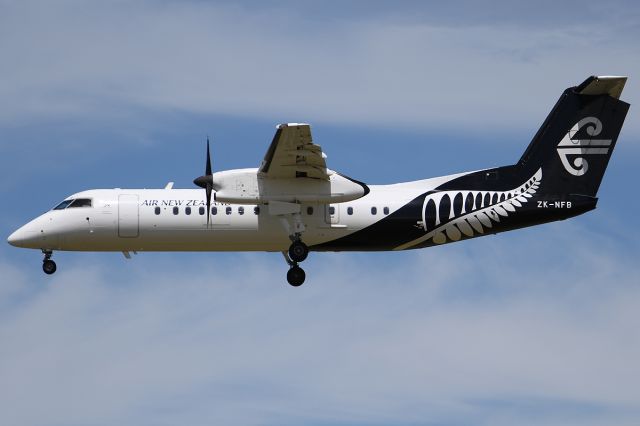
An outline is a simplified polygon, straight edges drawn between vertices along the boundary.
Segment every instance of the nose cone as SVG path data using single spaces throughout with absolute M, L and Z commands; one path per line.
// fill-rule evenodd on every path
M 24 225 L 9 236 L 7 240 L 10 245 L 17 247 L 29 248 L 33 242 L 37 239 L 37 233 L 32 231 L 28 231 Z
M 43 228 L 38 226 L 37 219 L 23 226 L 14 232 L 7 238 L 7 242 L 12 246 L 26 248 L 42 248 L 46 235 Z
M 7 239 L 8 243 L 13 246 L 17 247 L 21 247 L 24 242 L 26 238 L 25 232 L 24 231 L 22 227 L 11 234 Z

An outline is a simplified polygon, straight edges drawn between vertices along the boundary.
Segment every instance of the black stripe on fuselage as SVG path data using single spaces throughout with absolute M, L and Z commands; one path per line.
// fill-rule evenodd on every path
M 408 241 L 421 237 L 424 233 L 424 229 L 417 221 L 421 221 L 424 199 L 427 192 L 414 199 L 396 211 L 367 227 L 346 236 L 324 243 L 312 246 L 311 249 L 315 251 L 337 251 L 350 250 L 357 251 L 379 251 L 390 250 Z
M 315 251 L 377 251 L 392 250 L 404 244 L 423 237 L 426 232 L 422 221 L 424 207 L 427 228 L 430 232 L 435 226 L 434 212 L 439 208 L 440 226 L 461 217 L 461 203 L 477 206 L 472 210 L 477 210 L 478 203 L 487 206 L 501 202 L 505 198 L 487 199 L 488 193 L 502 192 L 512 190 L 528 182 L 514 165 L 471 173 L 455 179 L 440 186 L 434 191 L 429 191 L 417 197 L 395 212 L 373 224 L 344 237 L 311 247 Z M 598 198 L 573 194 L 551 194 L 538 191 L 526 204 L 506 217 L 501 217 L 482 233 L 474 232 L 473 237 L 462 236 L 460 240 L 512 230 L 573 217 L 594 209 Z M 425 197 L 442 191 L 457 192 L 451 197 L 445 195 L 439 205 L 429 202 L 425 206 Z M 409 248 L 414 249 L 437 245 L 431 238 Z M 462 198 L 462 193 L 468 193 L 477 190 L 476 199 Z M 470 212 L 467 205 L 463 211 Z M 565 208 L 570 201 L 571 208 Z M 554 205 L 564 206 L 556 209 Z M 481 192 L 483 199 L 478 199 Z M 545 181 L 544 176 L 541 183 Z

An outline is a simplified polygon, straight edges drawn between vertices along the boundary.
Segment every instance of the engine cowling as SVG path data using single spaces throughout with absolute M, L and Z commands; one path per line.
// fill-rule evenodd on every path
M 293 202 L 320 203 L 326 204 L 348 202 L 362 197 L 370 191 L 367 185 L 344 176 L 334 171 L 329 171 L 329 179 L 327 180 L 304 177 L 289 179 L 266 178 L 258 173 L 258 169 L 240 169 L 213 173 L 213 180 L 214 196 L 216 201 L 239 204 L 264 204 L 270 201 Z

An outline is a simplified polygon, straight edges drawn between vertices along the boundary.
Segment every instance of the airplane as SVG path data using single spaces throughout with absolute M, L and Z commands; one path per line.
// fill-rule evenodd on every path
M 596 208 L 598 190 L 630 105 L 619 99 L 627 79 L 620 76 L 591 76 L 579 85 L 565 90 L 517 163 L 512 165 L 389 185 L 369 185 L 327 168 L 326 157 L 321 147 L 313 142 L 309 125 L 302 123 L 279 124 L 260 167 L 213 172 L 208 139 L 204 174 L 193 181 L 200 189 L 173 189 L 172 181 L 163 189 L 93 189 L 73 194 L 47 212 L 22 226 L 8 237 L 8 243 L 14 246 L 41 250 L 44 255 L 43 272 L 53 274 L 58 267 L 51 258 L 54 250 L 79 251 L 121 251 L 126 258 L 143 251 L 255 251 L 282 252 L 288 265 L 287 282 L 296 287 L 305 282 L 306 272 L 299 266 L 311 251 L 386 251 L 424 248 L 574 217 Z

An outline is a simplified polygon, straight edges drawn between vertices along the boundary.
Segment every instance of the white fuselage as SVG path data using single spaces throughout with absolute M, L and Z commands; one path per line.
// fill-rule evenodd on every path
M 49 211 L 23 226 L 9 237 L 9 242 L 17 246 L 49 250 L 94 251 L 286 251 L 290 244 L 290 230 L 283 217 L 273 213 L 269 205 L 212 203 L 208 223 L 203 189 L 101 189 L 84 191 L 73 195 L 67 199 L 91 198 L 91 207 L 80 207 Z M 357 200 L 334 204 L 300 203 L 300 217 L 304 225 L 303 240 L 310 246 L 337 239 L 371 225 L 397 210 L 417 196 L 454 177 L 443 177 L 399 184 L 370 186 L 370 193 Z

